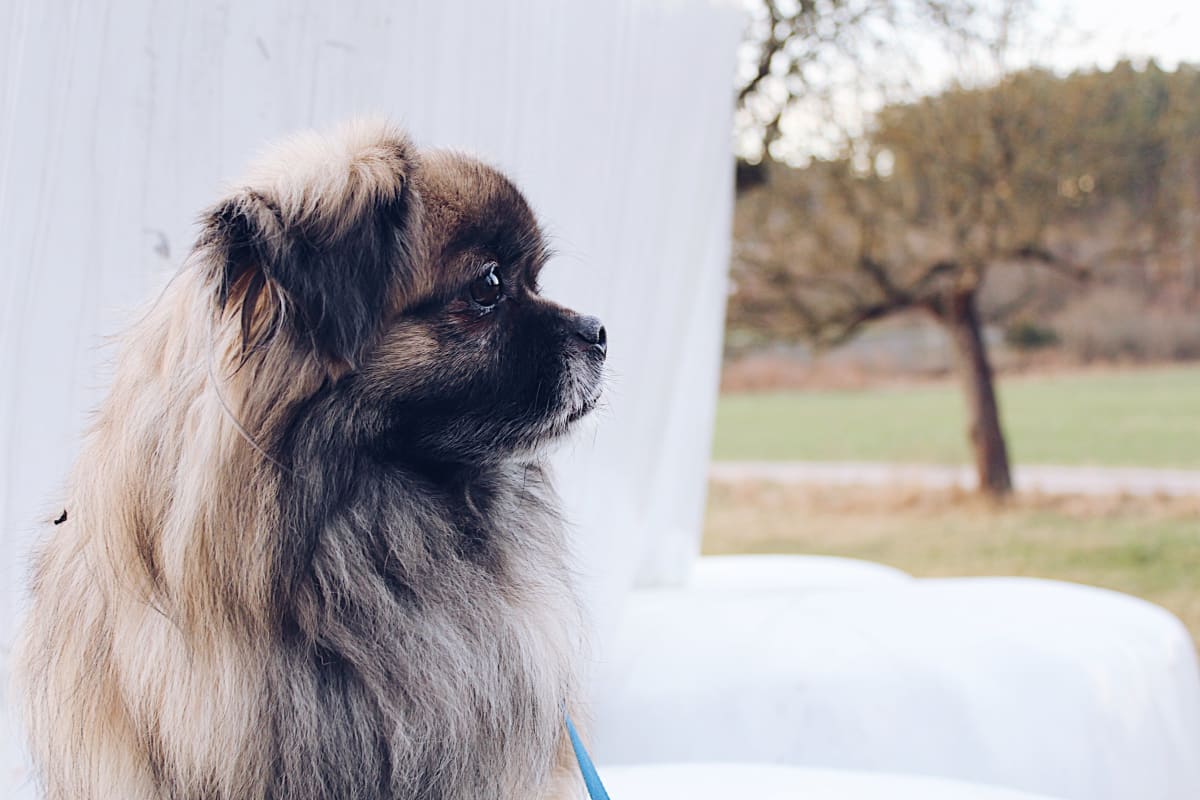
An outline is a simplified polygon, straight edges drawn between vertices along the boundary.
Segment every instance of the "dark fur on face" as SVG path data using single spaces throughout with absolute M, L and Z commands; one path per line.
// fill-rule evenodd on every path
M 65 518 L 39 551 L 19 663 L 33 749 L 49 798 L 216 800 L 551 798 L 574 796 L 576 786 L 562 724 L 563 709 L 575 707 L 580 620 L 568 578 L 560 520 L 537 454 L 596 404 L 607 342 L 601 325 L 538 296 L 537 277 L 548 256 L 537 222 L 519 192 L 497 171 L 459 154 L 417 152 L 404 136 L 385 126 L 358 124 L 329 137 L 302 136 L 262 162 L 240 188 L 212 209 L 190 264 L 127 340 L 113 387 L 72 476 Z

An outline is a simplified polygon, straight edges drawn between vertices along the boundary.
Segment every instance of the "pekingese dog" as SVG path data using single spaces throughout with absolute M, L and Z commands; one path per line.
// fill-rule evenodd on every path
M 383 124 L 355 123 L 328 136 L 304 134 L 275 149 L 203 217 L 201 237 L 184 267 L 124 342 L 113 383 L 70 478 L 65 510 L 35 555 L 31 608 L 22 637 L 18 669 L 32 751 L 48 800 L 529 800 L 577 796 L 580 783 L 564 728 L 564 714 L 577 704 L 581 620 L 566 566 L 563 529 L 539 454 L 598 403 L 607 339 L 602 324 L 540 297 L 537 278 L 548 255 L 536 218 L 518 190 L 498 171 L 460 154 L 418 151 L 404 134 Z

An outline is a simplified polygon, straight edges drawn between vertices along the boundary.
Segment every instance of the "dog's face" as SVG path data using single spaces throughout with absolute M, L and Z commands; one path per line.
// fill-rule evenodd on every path
M 327 376 L 315 393 L 297 403 L 289 428 L 338 420 L 339 434 L 382 458 L 413 462 L 483 462 L 534 449 L 557 437 L 595 406 L 601 390 L 607 336 L 599 321 L 554 304 L 539 295 L 537 280 L 548 254 L 536 219 L 518 190 L 499 172 L 465 156 L 439 152 L 418 154 L 404 137 L 383 126 L 357 125 L 332 136 L 295 139 L 252 173 L 246 186 L 211 211 L 200 246 L 210 262 L 220 324 L 239 328 L 242 362 L 286 352 L 284 359 L 309 358 L 319 363 Z
M 567 310 L 539 296 L 537 278 L 548 256 L 540 230 L 524 199 L 506 178 L 488 167 L 461 156 L 438 153 L 423 159 L 417 178 L 423 209 L 423 232 L 432 285 L 397 311 L 361 371 L 366 390 L 387 400 L 390 425 L 386 446 L 449 457 L 481 458 L 518 449 L 531 448 L 564 432 L 568 426 L 593 408 L 599 396 L 607 336 L 599 320 Z

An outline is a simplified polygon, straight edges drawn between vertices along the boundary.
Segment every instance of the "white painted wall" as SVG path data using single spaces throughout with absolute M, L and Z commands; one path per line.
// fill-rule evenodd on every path
M 697 548 L 716 382 L 732 197 L 731 84 L 742 18 L 729 5 L 701 0 L 612 1 L 504 0 L 452 3 L 382 0 L 307 5 L 284 0 L 178 3 L 149 0 L 4 0 L 0 5 L 0 497 L 0 647 L 11 640 L 25 577 L 24 553 L 36 525 L 61 509 L 54 495 L 76 449 L 86 413 L 104 393 L 105 340 L 180 262 L 195 235 L 193 220 L 266 141 L 300 128 L 328 125 L 356 113 L 381 112 L 408 126 L 420 144 L 467 148 L 513 174 L 545 221 L 560 255 L 545 275 L 549 294 L 605 319 L 613 379 L 606 410 L 593 429 L 560 456 L 561 476 L 598 622 L 605 628 L 628 585 L 677 580 Z

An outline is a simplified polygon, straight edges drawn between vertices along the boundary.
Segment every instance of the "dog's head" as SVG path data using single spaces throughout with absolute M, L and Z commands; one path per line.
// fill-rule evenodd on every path
M 238 189 L 207 213 L 198 250 L 222 338 L 228 369 L 287 378 L 287 373 L 321 376 L 294 399 L 291 411 L 274 414 L 282 436 L 319 416 L 325 428 L 385 458 L 435 462 L 480 462 L 530 450 L 562 434 L 598 402 L 607 337 L 601 323 L 540 297 L 537 277 L 548 255 L 537 221 L 520 192 L 498 171 L 460 154 L 417 151 L 404 135 L 385 125 L 356 123 L 328 137 L 311 134 L 291 140 L 263 159 Z M 255 377 L 242 382 L 253 393 Z

